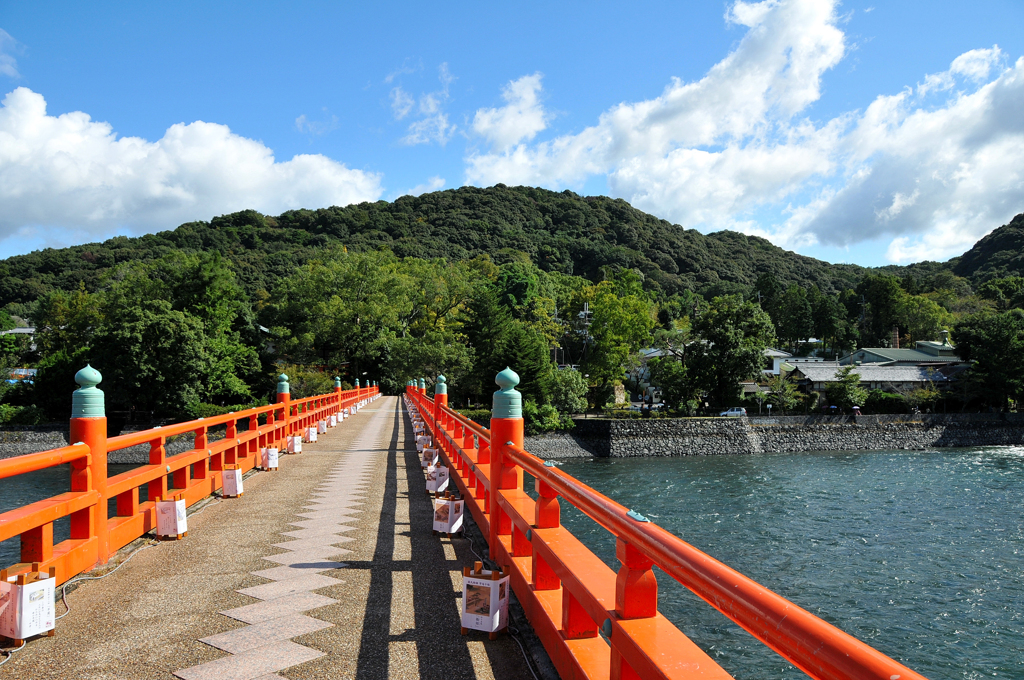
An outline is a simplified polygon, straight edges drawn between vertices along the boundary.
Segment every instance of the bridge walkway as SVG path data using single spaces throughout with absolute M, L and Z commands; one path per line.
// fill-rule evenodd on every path
M 459 617 L 462 568 L 475 560 L 467 540 L 432 537 L 431 511 L 412 437 L 398 399 L 385 397 L 372 403 L 298 455 L 283 456 L 280 470 L 250 476 L 242 498 L 214 501 L 189 517 L 189 535 L 181 541 L 157 543 L 140 551 L 120 569 L 101 580 L 82 582 L 69 592 L 70 614 L 59 622 L 56 637 L 33 640 L 0 669 L 0 678 L 165 679 L 378 678 L 530 678 L 530 673 L 515 642 L 506 635 L 492 642 L 482 634 L 460 635 Z M 108 571 L 141 544 L 127 548 L 96 575 Z

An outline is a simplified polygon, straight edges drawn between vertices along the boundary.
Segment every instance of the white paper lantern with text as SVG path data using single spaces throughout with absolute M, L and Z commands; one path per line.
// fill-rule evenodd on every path
M 463 573 L 462 622 L 462 631 L 464 635 L 469 629 L 487 632 L 493 635 L 507 626 L 508 615 L 509 575 L 499 571 L 484 570 L 479 561 L 473 570 L 466 566 Z
M 243 477 L 242 470 L 236 465 L 227 465 L 222 472 L 222 495 L 225 497 L 238 497 L 242 496 L 244 492 Z
M 297 454 L 302 452 L 302 436 L 290 436 L 286 438 L 286 442 L 287 452 L 291 454 Z
M 159 538 L 179 539 L 187 535 L 188 530 L 187 523 L 187 509 L 185 499 L 179 496 L 176 500 L 156 500 L 156 508 L 157 522 L 156 533 Z
M 304 441 L 308 443 L 316 443 L 318 434 L 316 427 L 309 427 L 304 429 Z
M 463 529 L 464 500 L 446 492 L 443 496 L 436 496 L 433 500 L 433 532 L 452 534 L 457 533 Z
M 447 490 L 449 483 L 449 469 L 442 464 L 438 463 L 426 467 L 426 490 L 430 493 L 442 493 Z
M 317 426 L 317 430 L 318 434 L 326 434 L 328 425 L 326 420 L 320 420 Z
M 279 452 L 277 448 L 273 447 L 269 447 L 261 449 L 261 466 L 263 470 L 277 470 L 279 462 Z
M 46 633 L 53 630 L 55 626 L 55 580 L 52 567 L 49 574 L 34 572 L 7 578 L 6 568 L 0 583 L 0 635 L 16 641 L 21 641 L 29 637 Z

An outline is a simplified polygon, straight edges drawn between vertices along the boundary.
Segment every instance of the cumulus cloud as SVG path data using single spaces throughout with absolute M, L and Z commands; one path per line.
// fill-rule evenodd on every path
M 887 255 L 895 262 L 920 257 L 946 257 L 963 251 L 979 238 L 1024 208 L 1024 172 L 1019 165 L 1024 149 L 1024 59 L 1020 59 L 993 80 L 972 90 L 959 91 L 939 106 L 929 106 L 929 100 L 909 91 L 890 96 L 881 96 L 872 102 L 840 145 L 845 172 L 840 189 L 799 229 L 814 234 L 823 243 L 841 245 L 881 236 L 895 236 Z M 979 69 L 964 70 L 959 57 L 941 78 L 978 78 Z
M 107 235 L 116 230 L 146 231 L 247 208 L 275 214 L 291 208 L 342 205 L 379 198 L 382 192 L 380 175 L 350 168 L 321 155 L 297 155 L 284 163 L 276 161 L 271 150 L 258 141 L 238 136 L 222 125 L 200 121 L 172 126 L 154 143 L 138 137 L 118 137 L 108 123 L 94 121 L 83 111 L 49 116 L 43 96 L 21 86 L 5 96 L 0 109 L 0 239 L 32 229 L 70 228 L 85 236 Z
M 730 205 L 714 211 L 715 222 L 726 220 L 734 209 L 762 199 L 758 184 L 765 179 L 776 186 L 787 176 L 796 180 L 822 168 L 821 161 L 804 159 L 803 144 L 818 145 L 823 132 L 800 124 L 787 131 L 791 138 L 776 146 L 764 138 L 773 131 L 773 121 L 784 125 L 820 96 L 822 74 L 839 62 L 845 50 L 843 33 L 835 27 L 836 17 L 832 2 L 734 3 L 728 14 L 728 20 L 751 28 L 736 49 L 695 83 L 673 80 L 658 98 L 637 103 L 623 103 L 602 114 L 597 125 L 529 147 L 520 145 L 504 151 L 471 156 L 468 160 L 467 179 L 478 183 L 534 181 L 558 185 L 579 184 L 589 175 L 607 173 L 612 189 L 687 224 L 703 223 L 709 216 L 707 209 L 693 210 L 689 201 L 675 195 L 681 185 L 715 167 L 723 172 L 712 179 L 720 195 L 732 197 Z M 642 183 L 646 188 L 641 198 L 630 189 Z M 773 161 L 782 167 L 764 166 Z M 748 149 L 754 157 L 741 156 Z
M 547 127 L 548 116 L 540 102 L 541 81 L 542 76 L 539 72 L 510 82 L 501 94 L 507 105 L 499 108 L 480 109 L 476 112 L 473 122 L 473 131 L 488 140 L 494 148 L 503 151 L 524 140 L 530 141 L 541 131 Z
M 972 50 L 955 58 L 946 71 L 924 76 L 924 81 L 897 94 L 880 96 L 863 109 L 818 122 L 808 119 L 808 108 L 821 98 L 824 78 L 848 50 L 835 0 L 767 0 L 763 2 L 735 2 L 726 10 L 725 21 L 748 29 L 735 48 L 696 82 L 671 81 L 657 98 L 611 107 L 590 128 L 540 141 L 532 141 L 544 128 L 540 76 L 526 76 L 505 87 L 506 107 L 478 110 L 473 129 L 492 143 L 490 151 L 471 153 L 466 159 L 466 181 L 477 184 L 508 183 L 579 187 L 592 176 L 605 176 L 611 193 L 681 225 L 706 229 L 731 228 L 764 235 L 789 248 L 819 243 L 841 247 L 881 237 L 891 239 L 888 257 L 894 261 L 925 257 L 949 257 L 1024 209 L 1024 179 L 1019 168 L 1024 135 L 1024 60 L 1008 67 L 999 47 Z
M 17 68 L 16 58 L 10 53 L 17 48 L 17 41 L 8 33 L 0 28 L 0 74 L 12 78 L 20 78 Z

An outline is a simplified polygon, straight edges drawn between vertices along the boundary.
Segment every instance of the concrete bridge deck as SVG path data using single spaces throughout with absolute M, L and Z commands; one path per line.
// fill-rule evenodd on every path
M 102 580 L 85 581 L 69 592 L 70 614 L 58 622 L 56 637 L 33 640 L 0 669 L 0 678 L 162 679 L 381 678 L 530 678 L 530 672 L 515 641 L 505 634 L 490 642 L 484 634 L 460 635 L 459 620 L 462 568 L 475 560 L 468 540 L 432 537 L 431 511 L 411 433 L 397 397 L 384 397 L 373 403 L 297 455 L 283 457 L 279 472 L 262 472 L 247 478 L 243 498 L 214 501 L 189 518 L 189 535 L 181 541 L 156 544 L 137 553 L 127 564 Z M 108 565 L 106 572 L 134 549 L 130 546 Z

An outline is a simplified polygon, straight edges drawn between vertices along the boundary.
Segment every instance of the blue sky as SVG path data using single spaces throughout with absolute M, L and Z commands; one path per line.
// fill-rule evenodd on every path
M 313 208 L 471 184 L 526 184 L 620 197 L 667 220 L 706 232 L 729 228 L 764 236 L 784 247 L 823 259 L 873 265 L 950 257 L 1024 209 L 1024 60 L 1024 2 L 833 2 L 826 0 L 744 2 L 522 3 L 494 8 L 485 3 L 244 3 L 18 3 L 1 0 L 0 10 L 0 238 L 0 256 L 127 234 L 151 232 L 249 207 L 273 214 L 295 207 Z

